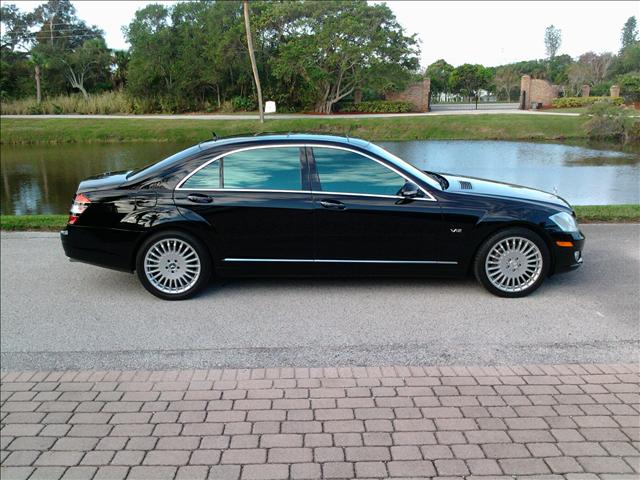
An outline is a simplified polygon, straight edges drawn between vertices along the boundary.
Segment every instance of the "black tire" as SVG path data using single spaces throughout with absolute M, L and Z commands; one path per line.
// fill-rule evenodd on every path
M 212 272 L 212 265 L 211 256 L 207 248 L 201 241 L 191 234 L 177 230 L 166 230 L 154 234 L 144 241 L 138 251 L 136 258 L 136 272 L 140 281 L 147 291 L 160 298 L 166 300 L 183 300 L 192 297 L 206 286 L 209 282 Z M 145 259 L 148 253 L 154 246 L 163 240 L 171 241 L 172 239 L 177 240 L 176 244 L 182 242 L 190 247 L 196 255 L 199 262 L 199 272 L 193 282 L 179 289 L 177 287 L 175 293 L 171 292 L 163 291 L 161 286 L 153 283 L 150 279 L 145 269 Z M 192 262 L 193 256 L 187 261 Z M 179 266 L 175 267 L 180 270 Z
M 518 227 L 512 227 L 498 232 L 489 237 L 481 246 L 478 251 L 474 260 L 473 269 L 475 275 L 478 280 L 489 292 L 500 297 L 515 298 L 527 296 L 536 290 L 544 281 L 548 275 L 550 264 L 550 256 L 548 247 L 542 238 L 536 233 L 529 229 Z M 511 238 L 520 238 L 525 239 L 533 243 L 537 247 L 540 254 L 542 264 L 536 276 L 532 275 L 530 282 L 517 291 L 509 291 L 497 287 L 489 277 L 487 270 L 487 257 L 494 247 L 504 241 Z

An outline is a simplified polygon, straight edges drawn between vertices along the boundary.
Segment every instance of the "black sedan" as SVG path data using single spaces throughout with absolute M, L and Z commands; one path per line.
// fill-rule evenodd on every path
M 108 173 L 81 181 L 72 206 L 68 224 L 60 234 L 66 255 L 72 259 L 130 272 L 135 271 L 146 289 L 162 299 L 177 300 L 193 296 L 215 276 L 298 275 L 389 275 L 464 276 L 472 272 L 489 291 L 502 297 L 522 297 L 536 290 L 548 275 L 580 267 L 584 240 L 570 205 L 556 195 L 524 187 L 479 179 L 419 170 L 380 147 L 359 139 L 307 134 L 291 134 L 215 139 L 192 147 L 140 170 Z

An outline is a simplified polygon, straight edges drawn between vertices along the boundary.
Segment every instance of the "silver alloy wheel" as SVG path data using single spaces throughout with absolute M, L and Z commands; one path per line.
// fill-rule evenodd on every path
M 144 269 L 146 277 L 153 286 L 160 291 L 167 294 L 178 294 L 189 290 L 197 281 L 201 272 L 200 258 L 195 249 L 186 241 L 176 238 L 165 238 L 154 243 L 147 251 L 144 258 Z
M 485 263 L 485 272 L 491 284 L 500 290 L 507 292 L 518 292 L 528 289 L 538 280 L 542 272 L 543 262 L 541 251 L 533 241 L 523 237 L 508 237 L 495 244 L 487 255 Z

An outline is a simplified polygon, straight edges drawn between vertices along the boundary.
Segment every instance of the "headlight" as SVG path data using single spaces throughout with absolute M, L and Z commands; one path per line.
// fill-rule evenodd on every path
M 570 214 L 566 212 L 560 212 L 549 217 L 550 220 L 560 227 L 563 232 L 578 232 L 578 225 L 574 217 Z

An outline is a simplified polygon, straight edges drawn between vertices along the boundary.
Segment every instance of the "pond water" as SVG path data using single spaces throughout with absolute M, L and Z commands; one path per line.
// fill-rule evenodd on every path
M 639 150 L 623 151 L 612 146 L 596 147 L 551 143 L 488 141 L 406 141 L 402 142 L 380 142 L 385 148 L 422 169 L 473 176 L 520 184 L 558 193 L 575 205 L 640 203 L 640 154 Z M 80 180 L 98 173 L 139 167 L 166 157 L 189 145 L 172 143 L 124 143 L 116 144 L 51 145 L 41 146 L 2 146 L 0 150 L 2 183 L 1 214 L 63 214 L 68 212 L 75 190 Z

